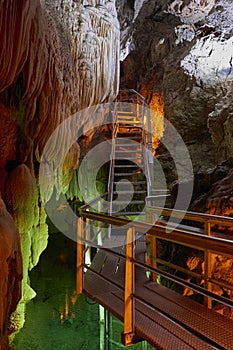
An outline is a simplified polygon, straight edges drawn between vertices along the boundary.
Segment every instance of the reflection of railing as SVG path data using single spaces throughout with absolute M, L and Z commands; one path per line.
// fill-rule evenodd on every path
M 207 274 L 208 265 L 208 261 L 205 261 L 206 264 L 204 273 L 197 273 L 173 264 L 159 260 L 155 255 L 145 262 L 140 261 L 135 258 L 135 232 L 148 236 L 146 242 L 155 240 L 158 238 L 165 241 L 196 249 L 203 252 L 208 255 L 214 253 L 229 258 L 233 258 L 233 240 L 210 236 L 211 224 L 219 224 L 229 226 L 233 226 L 233 218 L 227 218 L 211 215 L 189 212 L 183 216 L 187 219 L 205 223 L 205 234 L 197 232 L 192 226 L 183 226 L 168 231 L 164 224 L 150 224 L 132 221 L 118 217 L 114 217 L 104 214 L 82 210 L 78 222 L 77 245 L 77 293 L 81 293 L 84 287 L 83 272 L 85 267 L 95 273 L 95 270 L 84 264 L 84 254 L 83 243 L 88 244 L 102 250 L 117 256 L 125 261 L 125 285 L 123 286 L 125 303 L 124 312 L 124 343 L 128 345 L 132 344 L 135 333 L 135 310 L 134 303 L 140 298 L 135 291 L 135 266 L 138 266 L 146 271 L 151 273 L 152 278 L 158 275 L 185 288 L 189 289 L 204 296 L 205 300 L 214 300 L 222 305 L 233 308 L 233 301 L 221 295 L 214 293 L 210 288 L 209 283 L 215 284 L 229 290 L 233 290 L 232 286 L 226 282 L 220 282 L 213 279 Z M 124 255 L 109 248 L 105 248 L 86 238 L 85 231 L 85 220 L 97 222 L 101 225 L 127 226 L 126 241 L 126 254 Z M 175 270 L 183 272 L 187 275 L 205 281 L 204 286 L 192 283 L 171 273 L 164 271 L 153 264 L 154 259 L 162 264 Z M 161 211 L 162 215 L 167 216 L 179 217 L 184 215 L 182 212 L 165 209 Z M 178 326 L 180 321 L 176 319 L 177 315 L 173 314 L 172 319 Z M 185 313 L 187 311 L 187 299 L 183 296 Z M 150 208 L 151 213 L 155 213 L 160 208 Z M 198 317 L 202 317 L 197 311 L 195 323 L 198 324 Z M 203 334 L 201 335 L 196 334 L 196 336 L 202 338 Z M 208 339 L 208 334 L 203 337 Z M 187 326 L 187 332 L 191 331 Z M 185 324 L 180 324 L 183 328 Z M 145 299 L 142 303 L 146 303 Z M 223 317 L 223 324 L 225 318 Z

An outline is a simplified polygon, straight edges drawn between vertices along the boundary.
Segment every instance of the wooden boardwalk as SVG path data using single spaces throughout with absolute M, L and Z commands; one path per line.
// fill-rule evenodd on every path
M 173 291 L 146 278 L 144 271 L 140 268 L 136 268 L 135 277 L 135 330 L 138 337 L 147 341 L 158 350 L 160 349 L 173 350 L 185 350 L 194 349 L 198 350 L 221 349 L 233 350 L 233 321 Z M 101 250 L 96 255 L 91 265 L 91 269 L 86 272 L 84 280 L 84 292 L 92 299 L 99 303 L 124 323 L 124 296 L 125 274 L 125 264 L 124 260 L 105 251 Z
M 128 110 L 129 104 L 118 105 L 123 108 L 117 111 L 116 122 L 113 126 L 111 161 L 109 174 L 108 193 L 109 210 L 107 214 L 89 210 L 93 204 L 97 204 L 105 195 L 94 199 L 88 204 L 84 205 L 81 209 L 77 232 L 77 294 L 83 292 L 113 314 L 124 323 L 124 330 L 122 340 L 125 345 L 130 345 L 137 341 L 145 340 L 158 350 L 188 350 L 192 349 L 201 350 L 233 350 L 233 320 L 222 315 L 211 309 L 213 300 L 222 305 L 233 308 L 233 301 L 213 293 L 210 284 L 216 284 L 224 290 L 233 290 L 232 286 L 226 286 L 226 281 L 214 281 L 211 274 L 211 255 L 224 256 L 228 259 L 233 259 L 233 241 L 227 237 L 215 236 L 212 231 L 213 226 L 233 226 L 233 218 L 227 218 L 211 215 L 181 211 L 151 206 L 151 201 L 160 196 L 165 198 L 167 193 L 162 190 L 159 196 L 159 191 L 154 197 L 153 176 L 153 167 L 147 150 L 152 150 L 152 142 L 150 132 L 144 132 L 142 126 L 147 122 L 147 129 L 150 130 L 150 112 L 145 116 L 147 109 L 144 99 L 140 97 L 141 105 L 136 109 Z M 179 244 L 201 252 L 204 262 L 204 272 L 196 273 L 171 263 L 168 256 L 166 261 L 161 260 L 157 251 L 157 239 L 163 240 L 169 244 Z M 178 281 L 178 277 L 168 272 L 166 278 L 187 288 L 204 295 L 205 305 L 200 304 L 174 291 L 154 282 L 156 273 L 163 277 L 164 270 L 157 268 L 157 262 L 165 268 L 169 268 L 202 281 L 202 285 L 189 283 L 185 279 Z M 97 246 L 98 251 L 93 260 L 90 267 L 86 266 L 87 270 L 84 275 L 85 252 L 88 245 L 92 246 L 94 241 Z M 104 241 L 104 248 L 96 243 L 102 241 L 101 232 L 103 225 L 109 229 L 108 233 L 109 245 Z M 91 237 L 89 228 L 85 233 L 85 219 L 88 223 L 93 222 L 96 228 L 98 224 L 98 233 Z M 171 224 L 167 232 L 166 225 L 171 215 L 175 223 L 184 219 L 189 222 L 191 226 Z M 143 213 L 147 214 L 147 223 L 134 221 Z M 129 205 L 122 209 L 122 204 L 127 203 L 129 193 L 133 196 Z M 136 219 L 132 221 L 120 216 L 137 215 Z M 136 244 L 130 244 L 129 236 L 136 238 Z M 117 193 L 117 185 L 120 179 L 121 189 Z M 126 189 L 130 180 L 133 189 Z M 146 276 L 149 270 L 151 274 L 149 280 Z M 165 221 L 158 219 L 161 214 Z M 122 233 L 122 227 L 128 228 Z M 195 228 L 197 223 L 201 228 Z M 147 253 L 147 244 L 150 248 Z M 113 228 L 117 228 L 117 234 Z

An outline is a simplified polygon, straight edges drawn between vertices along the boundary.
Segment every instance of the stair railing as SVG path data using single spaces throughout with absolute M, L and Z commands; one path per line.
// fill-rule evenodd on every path
M 117 116 L 116 110 L 116 106 L 115 105 L 113 112 L 112 132 L 112 136 L 111 140 L 112 142 L 111 146 L 110 163 L 109 171 L 108 184 L 108 196 L 109 208 L 108 212 L 110 216 L 112 213 L 113 192 L 113 185 L 114 175 L 115 157 L 116 137 L 118 129 Z
M 147 184 L 147 197 L 151 195 L 152 181 L 153 174 L 151 170 L 151 164 L 153 164 L 152 149 L 151 125 L 150 114 L 150 110 L 149 106 L 144 103 L 143 114 L 142 112 L 143 133 L 143 145 L 144 161 L 146 174 Z

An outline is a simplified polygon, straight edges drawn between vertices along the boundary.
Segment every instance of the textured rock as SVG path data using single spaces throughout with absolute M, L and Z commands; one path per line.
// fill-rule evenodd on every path
M 28 284 L 28 270 L 34 267 L 47 244 L 48 230 L 46 222 L 46 215 L 38 187 L 38 178 L 39 166 L 42 161 L 55 171 L 53 178 L 47 182 L 48 189 L 45 200 L 49 201 L 55 188 L 58 195 L 67 191 L 74 171 L 78 164 L 79 148 L 76 143 L 67 151 L 63 135 L 69 131 L 69 126 L 61 123 L 80 109 L 114 99 L 118 91 L 119 73 L 119 29 L 114 0 L 85 0 L 81 1 L 67 0 L 41 0 L 28 1 L 0 0 L 0 117 L 0 169 L 1 173 L 0 192 L 6 201 L 8 209 L 11 213 L 19 229 L 22 244 L 24 277 L 23 284 L 23 296 L 20 304 L 12 319 L 15 330 L 23 326 L 25 303 L 36 295 Z M 60 138 L 47 146 L 46 159 L 41 156 L 51 134 L 60 125 Z M 87 122 L 90 117 L 87 113 L 83 121 Z M 59 158 L 54 159 L 54 154 L 59 154 Z
M 126 50 L 126 42 L 130 42 L 127 55 L 121 65 L 122 71 L 121 86 L 134 88 L 140 91 L 142 86 L 146 84 L 148 88 L 147 92 L 148 100 L 156 93 L 163 97 L 165 117 L 171 122 L 182 137 L 189 150 L 193 164 L 195 173 L 201 171 L 209 171 L 219 163 L 231 157 L 231 117 L 226 117 L 232 109 L 230 102 L 230 97 L 232 93 L 232 60 L 231 56 L 232 38 L 232 3 L 227 1 L 209 1 L 190 0 L 186 1 L 148 1 L 144 2 L 135 21 L 127 27 L 127 32 L 122 40 L 122 53 Z
M 232 98 L 233 84 L 231 83 L 224 97 L 215 105 L 215 109 L 209 114 L 208 121 L 208 125 L 213 141 L 217 148 L 217 157 L 218 161 L 223 161 L 228 159 L 233 156 L 233 144 L 232 140 L 233 130 L 232 126 L 233 124 L 233 103 Z
M 22 259 L 20 245 L 20 239 L 18 231 L 12 218 L 8 212 L 2 199 L 0 199 L 0 244 L 1 248 L 0 253 L 0 262 L 1 266 L 0 273 L 0 350 L 6 350 L 9 348 L 8 341 L 8 336 L 9 328 L 13 331 L 12 326 L 9 325 L 10 317 L 13 311 L 15 311 L 17 304 L 20 300 L 21 294 L 22 266 Z

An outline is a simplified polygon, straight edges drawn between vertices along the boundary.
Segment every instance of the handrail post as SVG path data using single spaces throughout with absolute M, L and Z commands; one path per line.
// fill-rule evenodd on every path
M 84 224 L 83 217 L 79 217 L 78 219 L 77 226 L 77 249 L 76 268 L 77 266 L 76 273 L 76 294 L 80 294 L 83 292 L 84 278 L 84 267 L 83 269 L 84 261 L 84 246 L 83 242 L 84 234 Z
M 126 258 L 125 273 L 125 285 L 124 308 L 124 330 L 122 334 L 122 343 L 126 346 L 132 345 L 135 335 L 135 302 L 134 298 L 135 284 L 135 268 L 133 258 L 134 260 L 134 243 L 135 229 L 132 227 L 127 230 Z
M 211 252 L 210 254 L 207 248 L 204 252 L 204 272 L 205 278 L 204 287 L 208 290 L 210 290 L 211 289 L 210 284 L 208 281 L 211 275 Z M 204 224 L 204 231 L 206 235 L 211 236 L 211 225 L 209 221 L 206 221 Z M 207 307 L 211 309 L 212 307 L 212 299 L 208 297 L 205 297 L 204 302 Z
M 147 264 L 150 265 L 155 268 L 157 267 L 156 256 L 157 258 L 157 241 L 155 236 L 147 232 L 146 235 L 146 243 L 148 247 L 147 260 Z M 152 212 L 146 211 L 147 224 L 148 223 L 150 223 L 155 224 Z M 157 276 L 155 272 L 151 273 L 151 280 L 154 282 L 158 281 L 157 280 Z
M 153 235 L 149 236 L 151 237 L 150 247 L 151 261 L 151 265 L 153 268 L 157 268 L 157 263 L 156 259 L 157 253 L 157 246 L 156 237 Z M 151 280 L 154 282 L 158 281 L 157 280 L 157 274 L 153 272 L 151 275 Z

